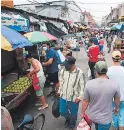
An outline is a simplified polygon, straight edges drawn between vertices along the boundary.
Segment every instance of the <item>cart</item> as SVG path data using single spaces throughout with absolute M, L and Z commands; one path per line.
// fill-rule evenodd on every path
M 14 82 L 15 81 L 17 81 L 19 77 L 18 76 L 16 73 L 12 73 L 8 75 L 11 75 L 11 80 L 10 78 L 11 81 L 5 83 L 5 87 L 2 89 L 1 94 L 1 102 L 2 106 L 4 106 L 9 110 L 11 110 L 19 106 L 31 93 L 33 89 L 32 84 L 22 92 L 5 92 L 4 90 L 6 87 L 7 86 Z

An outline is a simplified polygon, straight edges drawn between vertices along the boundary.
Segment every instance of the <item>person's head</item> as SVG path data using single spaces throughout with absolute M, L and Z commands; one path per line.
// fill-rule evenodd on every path
M 27 62 L 31 62 L 31 61 L 33 57 L 32 58 L 31 54 L 27 54 L 26 57 L 25 57 Z
M 93 33 L 92 37 L 96 38 L 96 35 L 94 34 Z
M 68 49 L 67 46 L 64 46 L 63 49 L 65 51 L 69 50 Z
M 42 46 L 44 51 L 46 51 L 50 49 L 50 43 L 43 43 Z
M 94 45 L 94 41 L 93 38 L 90 38 L 89 41 L 90 45 Z
M 95 66 L 95 69 L 97 77 L 101 76 L 102 75 L 106 75 L 108 68 L 107 67 L 107 63 L 104 61 L 98 61 Z
M 102 37 L 99 38 L 102 39 Z
M 54 50 L 57 50 L 55 51 L 59 50 L 59 48 L 57 44 L 54 45 Z
M 72 56 L 67 56 L 65 61 L 64 64 L 66 70 L 69 71 L 73 71 L 75 69 L 75 65 L 76 59 Z
M 113 51 L 112 56 L 113 63 L 119 63 L 120 65 L 121 56 L 121 52 L 119 51 Z

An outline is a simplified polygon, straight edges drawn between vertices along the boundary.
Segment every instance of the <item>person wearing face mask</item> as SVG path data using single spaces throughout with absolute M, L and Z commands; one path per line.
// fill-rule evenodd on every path
M 54 49 L 50 48 L 50 43 L 46 43 L 48 44 L 43 44 L 43 50 L 46 51 L 47 62 L 42 62 L 43 67 L 44 66 L 47 66 L 48 70 L 47 69 L 48 75 L 48 79 L 49 81 L 54 83 L 56 86 L 56 92 L 58 89 L 59 84 L 58 77 L 58 72 L 59 70 L 58 65 L 59 63 L 58 58 Z
M 82 70 L 75 66 L 76 59 L 74 57 L 70 56 L 68 56 L 63 64 L 64 64 L 65 68 L 62 69 L 60 73 L 59 81 L 60 85 L 57 96 L 60 96 L 60 112 L 61 116 L 64 116 L 66 120 L 65 122 L 65 126 L 66 128 L 68 127 L 73 130 L 76 124 L 77 117 L 78 111 L 79 103 L 81 100 L 83 96 L 84 82 L 84 74 Z

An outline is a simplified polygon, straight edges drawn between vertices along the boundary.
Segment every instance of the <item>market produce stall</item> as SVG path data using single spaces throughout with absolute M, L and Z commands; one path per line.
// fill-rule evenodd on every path
M 1 29 L 1 53 L 1 64 L 2 74 L 1 72 L 3 84 L 1 90 L 1 99 L 2 105 L 6 107 L 9 110 L 13 109 L 17 107 L 25 100 L 28 95 L 30 95 L 30 90 L 32 87 L 31 79 L 23 76 L 27 73 L 29 72 L 26 72 L 27 67 L 26 66 L 26 62 L 24 62 L 23 51 L 23 49 L 22 48 L 26 46 L 32 46 L 31 42 L 29 41 L 23 36 L 17 32 L 4 26 L 2 26 Z
M 27 77 L 23 77 L 21 78 L 20 78 L 12 83 L 12 84 L 9 85 L 4 87 L 4 89 L 2 91 L 1 96 L 2 100 L 2 104 L 9 110 L 16 108 L 29 94 L 30 96 L 30 92 L 29 90 L 32 85 L 31 80 L 31 79 Z

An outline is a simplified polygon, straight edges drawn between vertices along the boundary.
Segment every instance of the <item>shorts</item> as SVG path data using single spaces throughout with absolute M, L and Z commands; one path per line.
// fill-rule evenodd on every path
M 54 83 L 55 84 L 59 82 L 58 77 L 58 72 L 54 72 L 56 73 L 48 73 L 48 79 L 49 81 Z
M 95 123 L 96 130 L 110 130 L 111 124 L 112 123 L 106 124 L 99 124 Z
M 40 90 L 35 91 L 38 98 L 39 97 L 45 95 L 43 94 L 44 88 L 44 84 L 46 83 L 43 82 L 41 77 L 37 78 L 39 79 L 40 86 Z
M 118 115 L 114 115 L 114 113 L 112 113 L 112 122 L 115 129 L 118 129 L 118 127 L 124 127 L 124 101 L 121 101 L 120 104 L 119 108 L 119 112 Z M 115 105 L 113 102 L 113 107 L 115 107 Z
M 110 48 L 111 48 L 111 43 L 107 43 L 107 47 Z
M 119 113 L 119 127 L 124 127 L 124 101 L 122 101 L 120 102 Z

